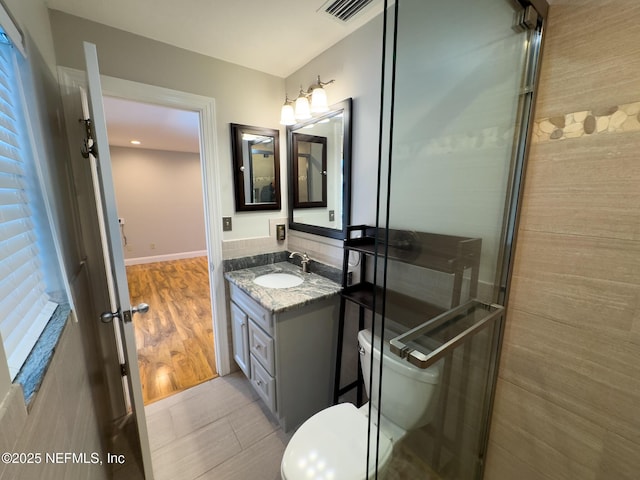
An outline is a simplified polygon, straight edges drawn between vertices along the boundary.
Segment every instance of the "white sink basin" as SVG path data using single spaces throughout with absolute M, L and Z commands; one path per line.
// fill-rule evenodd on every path
M 269 288 L 289 288 L 297 286 L 303 283 L 303 279 L 295 275 L 287 273 L 268 273 L 255 278 L 253 282 L 258 285 Z

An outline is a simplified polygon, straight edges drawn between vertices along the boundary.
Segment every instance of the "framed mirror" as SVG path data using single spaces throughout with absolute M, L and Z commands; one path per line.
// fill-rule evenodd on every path
M 350 98 L 331 106 L 329 111 L 306 121 L 287 127 L 287 147 L 289 178 L 288 184 L 289 200 L 289 228 L 328 237 L 345 239 L 346 235 L 346 228 L 350 221 L 351 185 L 351 107 L 352 101 Z
M 233 170 L 236 211 L 281 210 L 279 150 L 279 130 L 231 123 L 231 135 Z
M 293 188 L 294 208 L 327 207 L 327 137 L 296 133 L 292 133 L 292 145 L 294 161 L 293 166 Z

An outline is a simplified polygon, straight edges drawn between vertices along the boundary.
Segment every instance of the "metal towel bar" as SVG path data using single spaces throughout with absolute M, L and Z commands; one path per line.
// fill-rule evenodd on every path
M 504 307 L 496 304 L 489 304 L 473 299 L 464 304 L 447 311 L 408 331 L 391 339 L 389 343 L 391 352 L 407 360 L 414 365 L 423 369 L 427 368 L 449 353 L 459 345 L 463 343 L 487 327 L 494 324 L 504 313 Z M 472 323 L 462 331 L 431 351 L 424 352 L 420 350 L 420 346 L 414 343 L 419 338 L 449 326 L 455 327 L 457 323 L 469 322 L 472 319 Z

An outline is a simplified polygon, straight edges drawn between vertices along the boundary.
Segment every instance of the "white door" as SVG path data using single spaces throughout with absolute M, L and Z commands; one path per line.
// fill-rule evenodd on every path
M 83 101 L 83 116 L 90 119 L 91 135 L 93 142 L 89 141 L 88 152 L 94 174 L 94 185 L 96 196 L 97 211 L 100 227 L 107 273 L 107 280 L 111 305 L 104 305 L 103 321 L 112 320 L 118 327 L 119 337 L 127 381 L 126 390 L 128 397 L 127 402 L 137 428 L 138 438 L 133 440 L 139 442 L 141 458 L 137 459 L 142 466 L 146 480 L 153 480 L 151 458 L 137 358 L 137 353 L 132 316 L 136 311 L 145 311 L 145 306 L 133 307 L 131 306 L 119 228 L 107 134 L 102 97 L 102 89 L 95 45 L 85 42 L 84 47 L 86 66 L 88 91 L 88 101 Z

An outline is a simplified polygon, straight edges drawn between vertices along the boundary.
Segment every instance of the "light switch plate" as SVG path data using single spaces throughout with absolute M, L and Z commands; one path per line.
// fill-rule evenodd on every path
M 223 217 L 222 220 L 223 227 L 223 231 L 232 231 L 232 217 Z

